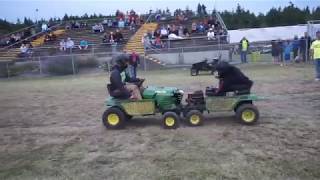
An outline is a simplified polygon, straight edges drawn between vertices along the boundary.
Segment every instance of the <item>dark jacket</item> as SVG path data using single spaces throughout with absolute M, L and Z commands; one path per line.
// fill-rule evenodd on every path
M 236 67 L 228 64 L 229 63 L 221 63 L 217 66 L 217 70 L 219 75 L 219 87 L 216 93 L 224 93 L 234 91 L 241 91 L 246 90 L 250 91 L 251 87 L 253 84 L 253 82 L 246 76 Z
M 112 69 L 110 77 L 110 85 L 108 89 L 109 89 L 110 96 L 112 96 L 118 98 L 126 99 L 130 97 L 131 95 L 129 91 L 125 88 L 125 84 L 126 83 L 122 82 L 121 73 L 124 69 L 122 69 L 117 65 L 115 65 Z
M 130 57 L 129 64 L 135 67 L 137 67 L 138 64 L 140 64 L 140 59 L 138 54 L 133 55 L 135 54 L 130 54 L 130 55 L 129 59 Z
M 115 42 L 121 42 L 123 40 L 123 36 L 122 33 L 118 32 L 116 32 L 115 35 L 114 39 L 115 37 Z
M 279 43 L 275 41 L 272 41 L 271 44 L 272 45 L 271 52 L 272 56 L 279 56 L 280 54 L 280 50 L 281 52 L 279 45 Z

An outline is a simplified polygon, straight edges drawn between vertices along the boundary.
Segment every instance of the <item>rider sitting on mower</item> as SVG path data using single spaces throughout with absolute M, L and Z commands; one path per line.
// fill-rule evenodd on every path
M 225 96 L 227 92 L 235 92 L 245 94 L 250 94 L 250 90 L 253 84 L 253 82 L 246 76 L 236 67 L 226 62 L 221 61 L 217 66 L 216 69 L 218 73 L 219 84 L 218 88 L 210 88 L 210 87 L 206 89 L 206 94 L 209 96 Z
M 110 77 L 110 84 L 107 85 L 110 96 L 121 99 L 138 99 L 138 100 L 142 99 L 138 86 L 135 84 L 130 83 L 126 84 L 126 83 L 122 81 L 121 74 L 127 67 L 129 61 L 129 57 L 124 54 L 122 54 L 117 56 L 115 60 L 116 64 L 112 67 L 112 69 Z

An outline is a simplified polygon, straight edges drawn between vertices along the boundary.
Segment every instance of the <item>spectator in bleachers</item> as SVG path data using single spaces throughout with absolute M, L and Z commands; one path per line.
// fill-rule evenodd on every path
M 115 41 L 116 43 L 120 43 L 123 42 L 123 36 L 119 29 L 117 29 L 115 35 Z
M 208 41 L 209 40 L 215 40 L 215 35 L 212 28 L 210 28 L 207 34 Z
M 169 30 L 169 34 L 176 34 L 174 35 L 179 36 L 179 32 L 176 26 L 174 25 L 172 25 L 172 28 L 170 32 Z
M 129 26 L 130 30 L 131 31 L 135 31 L 136 29 L 136 25 L 133 20 L 130 24 L 130 28 Z
M 183 36 L 188 37 L 190 36 L 188 35 L 190 35 L 187 27 L 185 26 L 183 29 Z
M 113 32 L 111 31 L 108 38 L 109 43 L 113 44 L 114 42 L 115 44 L 115 40 L 116 38 Z
M 42 32 L 46 32 L 48 29 L 48 27 L 46 23 L 43 23 L 41 27 L 42 31 Z
M 141 40 L 141 44 L 142 43 L 144 47 L 144 51 L 145 51 L 151 47 L 150 39 L 149 38 L 147 34 L 148 33 L 145 33 Z
M 95 32 L 100 32 L 100 30 L 98 24 L 94 24 L 96 25 L 92 26 L 92 31 Z
M 79 46 L 78 46 L 80 50 L 87 50 L 88 48 L 88 41 L 84 40 L 81 40 Z
M 65 29 L 68 30 L 72 29 L 71 28 L 71 24 L 70 23 L 66 23 Z
M 30 57 L 32 53 L 32 49 L 31 51 L 30 46 L 29 44 L 25 44 L 23 42 L 20 48 L 20 52 L 19 57 Z
M 59 46 L 60 51 L 66 51 L 66 43 L 64 39 L 62 39 L 59 44 L 60 48 Z
M 155 46 L 155 47 L 159 49 L 163 47 L 163 44 L 160 38 L 160 36 L 159 36 L 155 38 L 155 44 L 154 42 Z
M 56 35 L 52 32 L 49 33 L 45 35 L 45 40 L 46 42 L 50 41 L 54 41 L 56 39 Z
M 163 26 L 160 31 L 160 38 L 163 39 L 167 39 L 168 37 L 168 30 Z
M 153 36 L 156 37 L 160 37 L 160 32 L 161 34 L 160 29 L 156 29 L 158 30 L 154 31 Z
M 118 23 L 118 27 L 120 28 L 124 28 L 125 26 L 125 21 L 124 23 L 123 19 L 120 19 Z
M 27 56 L 27 52 L 28 50 L 25 44 L 23 42 L 20 48 L 20 55 L 18 56 L 22 57 L 26 57 Z
M 199 22 L 201 23 L 197 26 L 197 32 L 199 33 L 203 33 L 201 34 L 205 33 L 205 28 L 203 24 L 203 22 Z
M 68 39 L 67 37 L 66 45 L 66 49 L 69 49 L 70 53 L 72 50 L 73 47 L 74 49 L 74 42 L 75 41 L 71 40 L 70 36 Z
M 92 28 L 93 32 L 98 33 L 104 32 L 104 28 L 102 24 L 101 23 L 99 24 L 95 24 Z
M 208 25 L 209 27 L 214 29 L 215 21 L 212 16 L 210 16 L 208 21 Z
M 191 28 L 191 32 L 194 33 L 197 31 L 197 26 L 196 22 L 192 22 Z
M 179 36 L 183 37 L 184 35 L 183 30 L 183 26 L 179 26 L 178 32 L 178 36 Z
M 80 24 L 77 20 L 74 24 L 74 27 L 73 28 L 79 29 L 80 28 Z
M 104 26 L 100 23 L 99 25 L 100 33 L 104 32 Z
M 113 27 L 112 26 L 112 20 L 110 19 L 108 19 L 107 26 L 109 28 Z

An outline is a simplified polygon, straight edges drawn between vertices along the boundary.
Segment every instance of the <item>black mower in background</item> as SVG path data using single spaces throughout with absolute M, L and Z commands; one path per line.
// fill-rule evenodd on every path
M 216 71 L 216 67 L 218 63 L 220 60 L 219 58 L 215 58 L 211 60 L 206 59 L 200 62 L 192 64 L 191 71 L 190 69 L 191 76 L 196 76 L 198 75 L 200 71 L 205 71 L 209 72 L 208 71 L 212 74 Z

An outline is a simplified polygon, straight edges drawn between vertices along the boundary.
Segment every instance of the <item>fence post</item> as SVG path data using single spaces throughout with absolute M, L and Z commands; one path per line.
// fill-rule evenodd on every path
M 75 75 L 75 70 L 74 59 L 74 55 L 72 54 L 71 53 L 72 63 L 73 75 Z
M 93 57 L 95 52 L 94 49 L 94 45 L 92 45 L 92 55 Z
M 8 65 L 8 61 L 6 64 L 7 74 L 7 78 L 11 77 L 10 76 L 10 71 Z
M 38 57 L 39 69 L 40 75 L 42 75 L 42 67 L 41 60 L 40 56 Z
M 143 57 L 144 57 L 144 70 L 146 73 L 146 52 Z

